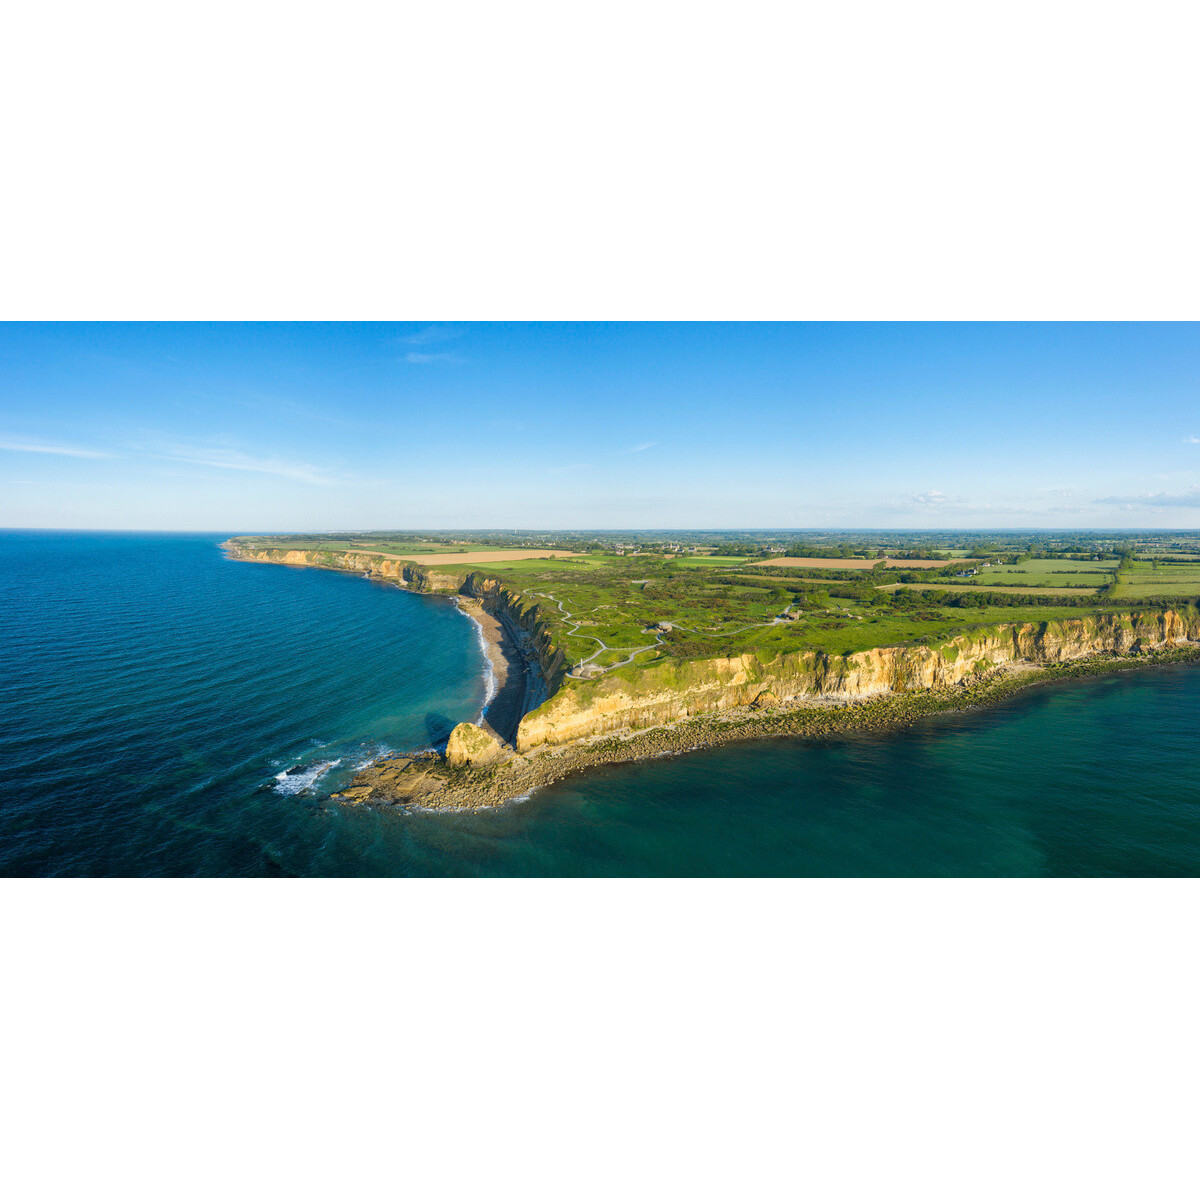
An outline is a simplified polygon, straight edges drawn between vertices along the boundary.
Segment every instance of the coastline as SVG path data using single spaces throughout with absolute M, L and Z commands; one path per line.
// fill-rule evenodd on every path
M 546 697 L 547 685 L 540 673 L 535 654 L 504 615 L 491 612 L 477 597 L 460 590 L 449 591 L 443 579 L 438 581 L 442 586 L 430 588 L 410 583 L 407 576 L 394 571 L 377 573 L 368 562 L 311 562 L 305 553 L 294 559 L 290 554 L 280 561 L 247 554 L 234 537 L 218 544 L 227 560 L 333 571 L 392 586 L 402 591 L 448 601 L 474 623 L 490 674 L 488 692 L 477 723 L 507 747 L 514 747 L 519 724 L 528 709 Z M 409 563 L 394 556 L 373 555 L 400 564 Z
M 765 738 L 788 737 L 814 741 L 856 733 L 884 734 L 909 727 L 935 714 L 990 707 L 1030 688 L 1060 681 L 1200 660 L 1200 645 L 1192 644 L 1133 656 L 1100 654 L 1062 664 L 1013 664 L 968 683 L 848 701 L 803 700 L 776 708 L 756 710 L 751 706 L 706 714 L 651 728 L 601 735 L 560 746 L 539 748 L 524 755 L 510 755 L 488 768 L 452 767 L 434 756 L 386 758 L 358 773 L 349 788 L 333 797 L 352 802 L 440 810 L 493 807 L 525 798 L 542 787 L 593 768 L 686 753 Z
M 486 700 L 477 723 L 507 745 L 512 745 L 515 741 L 517 727 L 524 714 L 528 692 L 526 665 L 518 646 L 502 619 L 486 610 L 478 600 L 460 595 L 451 598 L 459 611 L 474 623 L 491 673 L 490 694 Z
M 980 635 L 962 634 L 938 649 L 883 646 L 833 661 L 836 696 L 821 694 L 831 659 L 797 665 L 812 679 L 783 679 L 782 702 L 772 689 L 773 678 L 745 678 L 745 665 L 734 660 L 702 662 L 733 695 L 713 706 L 696 682 L 676 678 L 690 663 L 655 683 L 670 696 L 647 705 L 658 718 L 655 724 L 599 720 L 609 731 L 590 735 L 567 703 L 566 724 L 582 725 L 578 736 L 564 736 L 540 706 L 557 696 L 550 672 L 563 656 L 536 624 L 537 606 L 527 607 L 498 581 L 394 570 L 362 555 L 337 555 L 314 561 L 311 552 L 288 552 L 281 560 L 255 552 L 244 559 L 342 571 L 425 594 L 441 594 L 475 622 L 496 689 L 475 726 L 467 721 L 454 729 L 445 757 L 435 749 L 378 760 L 355 775 L 349 786 L 331 798 L 348 802 L 448 810 L 489 807 L 524 798 L 541 787 L 594 766 L 634 761 L 775 736 L 817 739 L 860 731 L 879 732 L 902 728 L 932 714 L 991 705 L 1022 689 L 1057 680 L 1200 658 L 1194 610 L 1186 620 L 1170 609 L 1148 625 L 1138 613 L 1072 620 L 1054 629 L 1051 647 L 1041 644 L 1049 625 L 1001 625 Z M 538 712 L 542 726 L 527 732 L 525 716 Z M 241 548 L 231 541 L 222 548 L 243 559 Z M 547 668 L 547 649 L 557 656 Z

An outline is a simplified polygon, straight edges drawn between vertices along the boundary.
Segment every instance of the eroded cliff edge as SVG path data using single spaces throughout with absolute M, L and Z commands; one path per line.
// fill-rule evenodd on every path
M 1097 656 L 1160 656 L 1177 648 L 1192 655 L 1200 638 L 1200 611 L 1193 606 L 1132 612 L 1105 612 L 1056 621 L 1000 624 L 963 633 L 940 645 L 883 646 L 841 656 L 806 649 L 764 657 L 752 653 L 709 660 L 668 659 L 648 666 L 619 668 L 593 680 L 566 679 L 566 659 L 537 603 L 484 572 L 440 571 L 382 554 L 318 551 L 279 551 L 236 542 L 225 545 L 232 558 L 346 571 L 390 581 L 414 591 L 473 597 L 499 618 L 540 672 L 545 698 L 519 720 L 514 753 L 469 755 L 452 762 L 426 758 L 388 760 L 361 773 L 343 796 L 352 800 L 415 802 L 432 807 L 498 803 L 594 762 L 623 760 L 713 743 L 713 728 L 695 729 L 696 719 L 711 716 L 722 722 L 721 738 L 807 732 L 807 726 L 790 717 L 773 730 L 758 715 L 854 705 L 900 708 L 903 721 L 929 701 L 934 708 L 957 707 L 997 694 L 996 680 L 1022 666 L 1055 668 Z M 661 745 L 648 730 L 673 729 L 670 745 Z M 465 726 L 459 740 L 469 742 L 474 726 Z
M 571 681 L 520 722 L 517 750 L 525 753 L 541 746 L 560 745 L 596 735 L 656 726 L 691 717 L 760 703 L 773 707 L 802 700 L 850 701 L 958 685 L 971 678 L 1014 663 L 1059 664 L 1098 654 L 1136 654 L 1200 638 L 1200 612 L 1193 608 L 1140 613 L 1108 613 L 1050 622 L 1005 624 L 964 633 L 939 646 L 887 646 L 835 657 L 819 651 L 798 651 L 763 660 L 754 654 L 712 660 L 668 660 L 640 668 L 624 668 L 592 681 Z

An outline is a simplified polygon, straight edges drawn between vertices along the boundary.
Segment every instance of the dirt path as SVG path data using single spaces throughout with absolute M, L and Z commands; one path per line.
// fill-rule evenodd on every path
M 654 644 L 635 648 L 610 646 L 594 635 L 578 633 L 580 622 L 566 610 L 561 601 L 552 594 L 530 591 L 529 595 L 554 601 L 566 623 L 571 625 L 568 635 L 595 641 L 600 648 L 578 661 L 569 672 L 576 677 L 592 677 L 632 663 L 633 659 L 643 653 L 660 647 L 663 642 L 662 632 L 656 631 Z M 725 631 L 714 629 L 703 631 L 671 623 L 671 628 L 701 635 L 723 633 L 732 636 L 752 629 L 768 627 L 784 623 L 786 618 L 781 615 L 764 622 L 752 624 L 733 631 Z M 606 651 L 617 652 L 629 652 L 624 659 L 606 666 L 589 666 L 595 658 Z M 789 613 L 795 602 L 785 607 L 784 614 Z M 581 672 L 588 667 L 586 676 L 574 675 Z M 596 611 L 602 607 L 612 607 L 612 605 L 602 605 L 590 611 Z

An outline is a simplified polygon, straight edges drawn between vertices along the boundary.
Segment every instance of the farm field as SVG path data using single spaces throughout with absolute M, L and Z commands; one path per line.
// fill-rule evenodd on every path
M 461 566 L 530 560 L 565 559 L 581 557 L 579 552 L 555 550 L 515 550 L 493 549 L 482 551 L 468 551 L 433 554 L 415 554 L 393 555 L 421 565 L 447 567 L 452 565 Z
M 981 590 L 1017 595 L 1038 595 L 1083 596 L 1094 595 L 1098 589 L 1094 586 L 1090 587 L 1057 587 L 984 585 Z M 967 586 L 979 586 L 976 580 L 964 580 L 952 584 L 944 583 L 898 583 L 882 585 L 877 589 L 884 592 L 890 592 L 900 589 L 924 590 L 929 589 L 960 592 Z
M 597 566 L 608 561 L 607 556 L 590 553 L 572 553 L 561 551 L 532 551 L 508 552 L 512 557 L 507 556 L 501 559 L 493 559 L 481 554 L 472 554 L 455 563 L 461 569 L 470 570 L 473 566 L 486 567 L 490 574 L 497 574 L 495 568 L 502 563 L 506 576 L 512 574 L 535 574 L 558 563 L 565 570 L 580 574 L 584 568 Z M 438 566 L 448 566 L 451 560 L 439 555 L 425 564 L 418 558 L 408 559 L 421 565 Z M 523 558 L 517 558 L 514 554 L 523 554 Z
M 1200 597 L 1200 563 L 1164 563 L 1155 567 L 1152 562 L 1138 560 L 1130 567 L 1121 571 L 1114 593 L 1115 597 L 1136 599 L 1152 596 L 1178 596 L 1189 599 Z
M 480 543 L 462 543 L 458 544 L 431 542 L 398 541 L 382 539 L 306 537 L 289 538 L 285 536 L 257 539 L 261 544 L 284 550 L 368 551 L 406 557 L 412 554 L 430 555 L 459 554 L 470 551 L 496 551 L 504 548 Z
M 1110 581 L 1118 565 L 1117 559 L 1094 561 L 1063 559 L 1030 559 L 1024 562 L 989 567 L 967 581 L 973 585 L 986 587 L 998 584 L 1018 585 L 1023 584 L 1047 587 L 1064 587 L 1077 586 L 1094 588 Z
M 422 565 L 446 567 L 456 566 L 487 565 L 498 562 L 518 562 L 526 560 L 567 559 L 587 557 L 581 552 L 550 548 L 524 549 L 476 543 L 444 543 L 428 542 L 310 537 L 305 538 L 270 537 L 253 540 L 272 549 L 291 550 L 373 553 Z
M 868 570 L 874 569 L 880 561 L 886 567 L 900 569 L 922 569 L 939 568 L 947 566 L 946 560 L 925 560 L 888 558 L 882 560 L 874 559 L 780 557 L 768 559 L 755 560 L 752 565 L 790 567 L 817 569 Z
M 965 608 L 914 597 L 902 587 L 899 597 L 877 589 L 871 576 L 856 580 L 808 580 L 731 574 L 728 568 L 692 567 L 662 556 L 622 556 L 593 554 L 577 560 L 530 560 L 490 565 L 488 573 L 512 585 L 538 604 L 567 655 L 570 667 L 589 671 L 642 666 L 669 657 L 714 657 L 750 652 L 769 654 L 800 649 L 822 649 L 835 655 L 882 645 L 940 640 L 961 630 L 1008 621 L 1042 621 L 1081 615 L 1087 608 L 1035 602 L 1043 593 L 1020 588 L 1034 603 Z M 1064 590 L 1064 600 L 1079 597 Z
M 752 561 L 746 557 L 713 555 L 709 556 L 701 556 L 681 555 L 676 557 L 672 560 L 675 565 L 694 567 L 698 566 L 702 567 L 709 566 L 734 566 L 743 564 Z
M 537 607 L 573 673 L 588 677 L 611 670 L 625 672 L 666 659 L 705 659 L 755 653 L 765 657 L 796 650 L 822 650 L 834 656 L 888 645 L 938 644 L 960 632 L 1001 623 L 1043 622 L 1086 615 L 1102 605 L 1161 597 L 1171 604 L 1200 597 L 1200 561 L 1168 564 L 1126 559 L 1115 590 L 1111 587 L 1120 559 L 1042 557 L 993 568 L 969 579 L 954 579 L 946 559 L 879 559 L 789 555 L 768 559 L 741 554 L 672 556 L 666 547 L 632 553 L 598 548 L 590 536 L 563 538 L 574 550 L 531 546 L 514 532 L 515 547 L 500 532 L 492 544 L 400 534 L 342 539 L 320 535 L 246 539 L 281 549 L 372 551 L 438 569 L 478 570 L 500 580 Z

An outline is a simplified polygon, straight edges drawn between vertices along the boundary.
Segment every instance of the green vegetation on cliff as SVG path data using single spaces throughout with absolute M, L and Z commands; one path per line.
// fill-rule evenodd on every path
M 994 591 L 951 559 L 915 559 L 839 568 L 835 556 L 798 568 L 727 554 L 629 552 L 625 547 L 591 548 L 562 559 L 548 546 L 520 559 L 471 563 L 461 558 L 415 562 L 383 547 L 407 544 L 402 539 L 355 536 L 339 549 L 325 541 L 299 547 L 299 539 L 235 539 L 229 548 L 237 557 L 358 572 L 418 591 L 474 596 L 519 635 L 530 662 L 536 657 L 550 697 L 521 721 L 518 749 L 683 719 L 698 713 L 818 697 L 841 699 L 959 685 L 1008 662 L 1060 663 L 1098 653 L 1135 654 L 1200 637 L 1200 563 L 1142 561 L 1125 551 L 1041 558 L 1018 551 L 984 569 L 999 578 L 1032 581 Z

